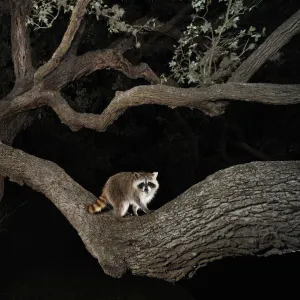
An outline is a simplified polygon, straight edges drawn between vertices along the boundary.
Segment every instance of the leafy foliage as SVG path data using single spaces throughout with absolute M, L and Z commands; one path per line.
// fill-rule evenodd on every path
M 195 12 L 192 17 L 192 21 L 187 27 L 179 41 L 170 65 L 172 73 L 177 82 L 182 84 L 186 83 L 198 86 L 204 86 L 223 81 L 225 77 L 228 77 L 244 58 L 247 53 L 255 48 L 259 40 L 265 33 L 265 28 L 259 33 L 255 27 L 251 26 L 247 29 L 239 29 L 238 24 L 242 16 L 247 12 L 251 11 L 256 5 L 250 6 L 245 6 L 242 0 L 215 0 L 214 4 L 225 5 L 225 11 L 218 16 L 217 20 L 209 21 L 206 17 L 209 8 L 212 4 L 212 0 L 192 0 L 192 6 Z
M 136 39 L 136 47 L 141 46 L 137 39 L 137 34 L 141 33 L 145 30 L 150 30 L 155 27 L 155 23 L 154 19 L 150 19 L 147 23 L 142 26 L 133 26 L 126 23 L 123 19 L 126 11 L 118 5 L 114 5 L 110 7 L 104 3 L 104 0 L 91 0 L 86 13 L 90 15 L 95 15 L 97 19 L 104 18 L 106 19 L 109 33 L 116 33 L 123 32 L 132 34 Z M 76 0 L 33 0 L 33 8 L 30 15 L 27 19 L 27 25 L 36 30 L 43 28 L 48 28 L 52 27 L 53 23 L 57 18 L 60 12 L 67 13 L 73 11 L 76 4 Z

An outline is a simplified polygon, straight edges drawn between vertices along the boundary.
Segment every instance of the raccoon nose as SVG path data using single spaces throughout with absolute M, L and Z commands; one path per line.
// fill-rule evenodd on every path
M 149 191 L 147 187 L 146 187 L 144 191 L 147 193 L 149 192 L 147 191 Z

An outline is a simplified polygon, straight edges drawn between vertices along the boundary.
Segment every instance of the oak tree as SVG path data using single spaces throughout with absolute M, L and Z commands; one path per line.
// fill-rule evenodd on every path
M 267 105 L 289 105 L 300 103 L 300 84 L 247 83 L 251 77 L 294 36 L 300 32 L 300 10 L 296 12 L 265 39 L 249 56 L 221 74 L 212 70 L 215 54 L 208 54 L 206 65 L 210 72 L 202 84 L 184 88 L 178 82 L 170 79 L 162 83 L 160 75 L 155 73 L 148 64 L 141 62 L 132 63 L 123 55 L 141 43 L 138 39 L 139 34 L 147 34 L 135 30 L 149 25 L 151 18 L 147 16 L 136 21 L 133 27 L 128 26 L 119 19 L 109 25 L 113 27 L 119 22 L 125 26 L 124 34 L 106 48 L 87 52 L 79 55 L 77 50 L 85 30 L 87 13 L 95 1 L 77 0 L 69 11 L 71 15 L 68 25 L 59 45 L 49 60 L 41 65 L 33 64 L 28 23 L 28 17 L 32 12 L 34 0 L 9 0 L 0 2 L 1 14 L 9 14 L 11 21 L 11 48 L 14 67 L 15 81 L 13 88 L 0 102 L 0 199 L 4 192 L 4 178 L 26 185 L 43 194 L 56 206 L 77 231 L 87 249 L 98 261 L 105 273 L 119 278 L 128 270 L 134 274 L 158 278 L 174 282 L 186 276 L 192 276 L 198 268 L 212 261 L 231 256 L 246 255 L 265 256 L 275 254 L 289 253 L 300 249 L 299 231 L 300 225 L 300 161 L 260 161 L 234 166 L 217 172 L 191 187 L 176 198 L 150 214 L 137 217 L 129 217 L 117 221 L 110 212 L 99 215 L 88 215 L 86 209 L 88 204 L 96 200 L 96 196 L 79 185 L 57 164 L 34 156 L 12 146 L 16 135 L 31 124 L 36 116 L 35 111 L 42 107 L 51 107 L 61 121 L 74 132 L 86 127 L 102 133 L 129 108 L 134 106 L 156 104 L 171 107 L 187 107 L 199 110 L 211 117 L 223 115 L 231 101 L 246 101 L 263 103 Z M 149 84 L 136 86 L 128 90 L 116 92 L 115 96 L 101 114 L 75 112 L 60 92 L 68 83 L 96 71 L 106 69 L 116 70 L 129 78 L 146 80 Z M 150 32 L 159 32 L 179 39 L 176 24 L 185 16 L 192 13 L 188 4 L 169 20 L 151 28 Z M 220 42 L 225 24 L 214 36 Z M 111 8 L 101 7 L 104 18 L 106 12 L 112 12 Z M 212 44 L 212 49 L 217 49 L 218 43 Z M 230 18 L 225 13 L 225 21 Z

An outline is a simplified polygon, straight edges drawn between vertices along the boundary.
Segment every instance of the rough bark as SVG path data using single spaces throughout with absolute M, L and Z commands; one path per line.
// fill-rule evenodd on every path
M 40 159 L 0 143 L 0 173 L 21 184 L 25 183 L 51 200 L 78 232 L 86 247 L 99 262 L 105 272 L 114 277 L 121 277 L 127 270 L 136 275 L 154 277 L 169 281 L 176 281 L 191 275 L 200 267 L 210 262 L 227 257 L 249 255 L 264 256 L 294 252 L 300 250 L 300 162 L 291 161 L 257 162 L 236 166 L 217 172 L 189 189 L 172 201 L 148 215 L 134 217 L 128 216 L 119 222 L 110 212 L 97 215 L 89 215 L 86 209 L 88 204 L 95 200 L 95 196 L 76 183 L 58 166 L 52 162 Z

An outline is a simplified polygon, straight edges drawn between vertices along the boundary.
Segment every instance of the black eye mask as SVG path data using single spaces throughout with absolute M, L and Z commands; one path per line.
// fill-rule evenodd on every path
M 143 182 L 139 184 L 138 183 L 138 188 L 141 189 L 143 189 L 145 185 L 145 183 Z
M 150 183 L 149 181 L 148 186 L 153 189 L 154 188 L 157 186 L 153 183 L 151 181 Z
M 153 183 L 151 182 L 145 182 L 147 183 L 141 182 L 143 183 L 138 184 L 138 188 L 142 190 L 145 186 L 145 189 L 148 189 L 148 185 L 151 189 L 153 189 L 157 186 Z

